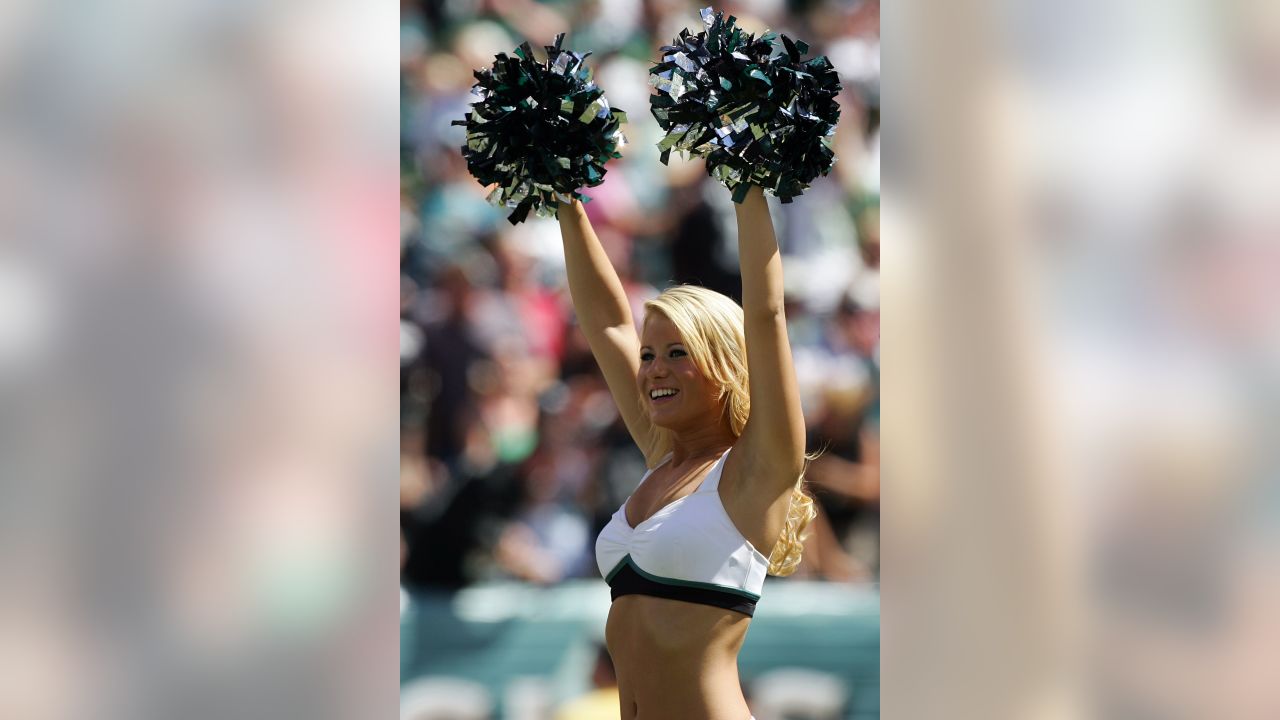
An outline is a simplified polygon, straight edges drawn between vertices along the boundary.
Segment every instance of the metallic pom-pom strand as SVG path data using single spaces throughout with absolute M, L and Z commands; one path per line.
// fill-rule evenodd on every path
M 818 176 L 828 174 L 836 159 L 831 145 L 841 110 L 835 98 L 841 90 L 840 79 L 826 56 L 803 60 L 808 44 L 782 36 L 782 52 L 776 52 L 779 36 L 769 31 L 758 38 L 736 26 L 736 18 L 705 8 L 700 12 L 705 29 L 694 35 L 683 29 L 671 45 L 662 47 L 662 58 L 650 70 L 650 83 L 657 90 L 650 98 L 650 111 L 666 134 L 658 144 L 661 161 L 667 164 L 672 150 L 706 159 L 707 172 L 732 190 L 735 201 L 741 202 L 750 186 L 757 185 L 786 202 L 803 193 Z
M 603 183 L 608 159 L 621 157 L 620 148 L 627 142 L 619 126 L 626 121 L 626 112 L 611 107 L 584 61 L 590 54 L 562 50 L 563 32 L 547 50 L 547 61 L 537 62 L 527 41 L 514 51 L 514 55 L 497 54 L 493 68 L 475 71 L 472 93 L 477 98 L 464 119 L 451 122 L 466 127 L 466 144 L 461 148 L 469 171 L 483 186 L 495 186 L 488 198 L 492 204 L 512 209 L 508 219 L 513 225 L 525 220 L 531 211 L 542 217 L 555 216 L 559 204 L 574 198 L 588 201 L 578 190 Z

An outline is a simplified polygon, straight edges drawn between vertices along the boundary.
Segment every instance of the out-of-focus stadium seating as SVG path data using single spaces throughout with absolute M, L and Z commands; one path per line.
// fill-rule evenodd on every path
M 412 596 L 403 616 L 401 628 L 401 678 L 407 691 L 423 678 L 449 678 L 477 683 L 486 689 L 500 714 L 519 711 L 505 706 L 511 683 L 540 682 L 553 706 L 586 691 L 609 605 L 608 588 L 599 581 L 572 581 L 546 589 L 513 582 L 477 586 L 454 593 L 425 593 Z M 759 720 L 786 709 L 787 717 L 825 719 L 834 703 L 840 720 L 868 720 L 879 716 L 879 593 L 874 587 L 823 582 L 770 581 L 739 659 L 741 678 Z M 783 692 L 782 684 L 807 689 L 809 703 L 798 704 L 792 692 Z M 804 681 L 792 685 L 787 677 Z

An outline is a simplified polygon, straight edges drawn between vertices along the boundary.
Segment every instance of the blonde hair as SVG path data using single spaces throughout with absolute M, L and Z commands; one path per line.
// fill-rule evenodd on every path
M 718 386 L 731 431 L 735 438 L 741 435 L 750 413 L 750 399 L 743 309 L 727 296 L 699 286 L 680 285 L 668 289 L 644 305 L 646 313 L 659 312 L 672 322 L 679 333 L 691 358 L 700 372 Z M 784 576 L 794 573 L 801 562 L 805 530 L 816 515 L 813 498 L 804 491 L 804 475 L 802 471 L 793 488 L 785 526 L 769 557 L 769 574 Z M 671 431 L 656 427 L 658 455 L 669 451 L 672 445 Z

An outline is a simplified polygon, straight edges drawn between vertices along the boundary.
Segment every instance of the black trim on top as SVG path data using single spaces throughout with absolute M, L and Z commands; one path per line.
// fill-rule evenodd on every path
M 733 593 L 699 588 L 665 584 L 648 579 L 639 574 L 629 563 L 625 563 L 613 576 L 610 582 L 612 601 L 624 595 L 638 594 L 718 607 L 753 616 L 757 602 Z

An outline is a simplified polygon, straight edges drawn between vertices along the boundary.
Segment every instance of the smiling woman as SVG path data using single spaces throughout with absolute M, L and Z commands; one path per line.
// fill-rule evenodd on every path
M 692 357 L 676 325 L 662 311 L 651 311 L 644 324 L 637 385 L 642 395 L 649 398 L 650 421 L 658 428 L 690 427 L 705 424 L 707 419 L 722 409 L 720 401 L 727 390 L 712 381 L 702 369 L 703 364 Z
M 734 437 L 739 436 L 747 420 L 749 409 L 749 394 L 746 386 L 747 366 L 742 309 L 727 296 L 696 286 L 676 286 L 645 304 L 646 314 L 642 334 L 641 364 L 638 380 L 643 395 L 649 378 L 653 387 L 672 387 L 678 391 L 682 383 L 688 383 L 689 389 L 702 391 L 703 404 L 693 406 L 702 411 L 699 419 L 703 422 L 715 412 L 723 412 Z M 659 372 L 670 369 L 675 385 L 658 384 Z M 651 418 L 657 428 L 670 428 L 670 424 Z M 667 348 L 661 353 L 655 352 L 654 348 Z
M 596 559 L 614 597 L 606 628 L 607 646 L 617 668 L 623 720 L 652 720 L 675 717 L 702 720 L 745 720 L 750 714 L 737 676 L 737 658 L 768 574 L 789 575 L 799 563 L 804 529 L 814 516 L 813 500 L 803 492 L 804 428 L 782 307 L 781 262 L 764 193 L 754 187 L 737 207 L 744 305 L 697 285 L 672 287 L 647 303 L 639 334 L 620 282 L 577 200 L 558 208 L 571 292 L 579 321 L 629 431 L 644 454 L 648 470 L 634 493 L 615 513 L 596 541 Z

